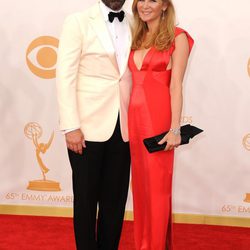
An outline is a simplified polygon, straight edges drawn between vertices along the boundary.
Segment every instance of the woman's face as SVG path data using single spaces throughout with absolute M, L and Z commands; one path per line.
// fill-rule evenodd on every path
M 137 5 L 137 9 L 140 19 L 145 22 L 159 21 L 161 17 L 162 13 L 162 11 L 165 11 L 167 7 L 167 4 L 161 0 L 138 0 Z

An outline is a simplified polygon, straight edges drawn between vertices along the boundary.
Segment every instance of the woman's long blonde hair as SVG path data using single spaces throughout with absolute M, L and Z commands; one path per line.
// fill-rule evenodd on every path
M 148 30 L 147 24 L 140 19 L 137 9 L 137 4 L 139 0 L 134 0 L 132 7 L 132 9 L 134 16 L 134 27 L 133 34 L 132 49 L 138 49 L 142 48 L 143 43 L 143 47 L 147 48 L 154 47 L 158 50 L 160 51 L 169 49 L 174 39 L 175 35 L 175 10 L 173 5 L 172 0 L 162 0 L 162 2 L 167 4 L 167 9 L 162 14 L 160 22 L 158 29 L 151 38 L 145 43 L 144 39 Z

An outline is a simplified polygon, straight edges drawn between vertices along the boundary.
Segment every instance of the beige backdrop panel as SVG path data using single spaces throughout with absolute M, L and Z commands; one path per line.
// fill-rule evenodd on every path
M 179 147 L 176 153 L 174 183 L 174 213 L 179 214 L 196 214 L 214 216 L 224 216 L 249 217 L 250 209 L 249 185 L 250 171 L 250 119 L 247 108 L 250 104 L 250 69 L 248 64 L 250 56 L 250 18 L 248 12 L 250 5 L 249 0 L 241 0 L 237 7 L 234 0 L 211 0 L 207 2 L 194 0 L 175 0 L 178 17 L 179 26 L 187 29 L 194 39 L 195 43 L 184 85 L 184 100 L 183 123 L 191 123 L 204 129 L 204 133 L 193 140 L 190 145 Z M 24 206 L 26 212 L 32 214 L 52 214 L 53 208 L 67 208 L 71 211 L 72 206 L 71 171 L 67 157 L 64 139 L 58 129 L 58 118 L 55 91 L 55 81 L 54 74 L 57 42 L 64 18 L 70 13 L 83 10 L 96 1 L 65 1 L 26 1 L 21 3 L 11 0 L 7 2 L 0 0 L 2 4 L 0 19 L 1 45 L 0 51 L 1 59 L 1 111 L 2 115 L 0 145 L 1 145 L 0 158 L 1 173 L 0 178 L 0 212 L 18 213 L 20 206 Z M 49 170 L 45 177 L 55 182 L 44 184 L 33 182 L 43 178 L 38 161 L 39 156 Z M 30 185 L 37 190 L 37 185 L 57 189 L 61 191 L 40 191 L 26 189 Z M 132 198 L 130 190 L 127 205 L 127 211 L 132 211 Z M 39 213 L 27 209 L 27 205 L 36 208 L 45 207 Z M 36 156 L 36 149 L 47 151 Z M 60 214 L 57 209 L 54 215 L 66 215 L 65 210 Z M 126 1 L 126 9 L 130 9 L 131 1 Z M 27 128 L 24 133 L 24 128 L 28 124 Z
M 250 133 L 250 118 L 247 107 L 250 103 L 250 80 L 249 76 L 250 40 L 250 19 L 248 12 L 250 5 L 249 1 L 241 1 L 236 6 L 234 0 L 214 1 L 188 1 L 176 0 L 177 9 L 180 25 L 187 29 L 193 36 L 195 40 L 195 45 L 185 83 L 185 101 L 184 114 L 192 117 L 193 124 L 200 126 L 204 129 L 204 134 L 192 141 L 191 145 L 177 149 L 174 184 L 174 212 L 179 213 L 236 216 L 249 218 L 250 204 L 244 201 L 249 190 L 250 165 L 249 138 L 243 143 L 243 137 Z

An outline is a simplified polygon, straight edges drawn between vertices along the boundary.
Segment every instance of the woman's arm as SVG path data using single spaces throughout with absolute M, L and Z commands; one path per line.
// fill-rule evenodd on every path
M 180 128 L 180 124 L 182 109 L 183 98 L 182 91 L 182 84 L 187 64 L 190 51 L 189 50 L 189 45 L 187 37 L 185 33 L 182 33 L 175 38 L 175 49 L 172 55 L 172 70 L 170 86 L 171 104 L 171 112 L 172 116 L 171 123 L 171 128 L 173 130 L 166 134 L 166 136 L 158 143 L 161 144 L 167 141 L 167 145 L 165 150 L 170 150 L 176 147 L 180 144 L 181 140 L 180 134 L 174 132 Z

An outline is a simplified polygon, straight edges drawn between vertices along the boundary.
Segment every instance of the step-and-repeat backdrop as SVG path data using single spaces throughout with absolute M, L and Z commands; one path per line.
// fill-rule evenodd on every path
M 179 214 L 221 216 L 250 217 L 250 117 L 249 113 L 250 99 L 250 20 L 249 12 L 250 6 L 249 0 L 242 0 L 237 3 L 233 0 L 214 0 L 206 1 L 188 0 L 175 0 L 179 26 L 185 28 L 194 38 L 195 44 L 184 82 L 184 107 L 182 121 L 204 128 L 204 133 L 193 139 L 190 144 L 180 147 L 176 151 L 174 182 L 174 213 Z M 0 111 L 1 115 L 0 130 L 0 213 L 13 213 L 20 208 L 38 207 L 41 215 L 43 208 L 72 208 L 71 168 L 68 161 L 64 137 L 59 130 L 55 83 L 55 71 L 59 38 L 63 21 L 68 14 L 85 9 L 97 1 L 93 0 L 84 1 L 80 0 L 72 1 L 67 0 L 5 1 L 1 0 L 0 29 L 1 38 L 0 55 L 1 60 L 0 87 Z M 132 211 L 132 196 L 130 190 L 127 205 L 127 211 Z M 126 9 L 130 11 L 131 1 L 126 1 Z

